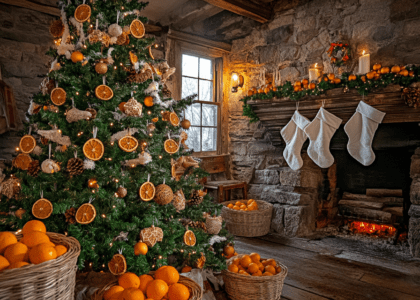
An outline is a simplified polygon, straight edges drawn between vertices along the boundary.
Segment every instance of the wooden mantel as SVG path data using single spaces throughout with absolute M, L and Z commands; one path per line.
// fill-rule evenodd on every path
M 401 96 L 401 87 L 398 85 L 391 85 L 383 89 L 371 93 L 363 98 L 357 91 L 352 90 L 348 93 L 343 93 L 343 88 L 339 88 L 327 91 L 326 94 L 319 96 L 307 96 L 299 101 L 299 112 L 310 120 L 313 120 L 324 101 L 324 108 L 331 113 L 342 119 L 344 125 L 355 112 L 359 102 L 363 99 L 368 104 L 381 111 L 387 113 L 382 123 L 395 123 L 420 122 L 420 109 L 415 109 L 407 106 Z M 271 133 L 274 145 L 279 145 L 283 142 L 280 136 L 280 129 L 289 122 L 296 108 L 296 102 L 286 98 L 278 99 L 273 99 L 248 101 L 248 103 L 253 109 L 262 123 Z

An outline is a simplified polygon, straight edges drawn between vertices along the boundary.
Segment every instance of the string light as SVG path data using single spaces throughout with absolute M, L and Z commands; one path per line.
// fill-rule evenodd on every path
M 104 214 L 101 215 L 102 218 L 106 218 L 106 215 Z
M 92 193 L 95 193 L 95 190 L 92 190 Z
M 124 10 L 125 9 L 124 6 L 121 6 L 121 9 Z
M 153 134 L 151 133 L 148 134 L 150 135 L 148 136 L 153 137 Z
M 119 179 L 115 179 L 115 182 L 118 183 L 119 181 Z
M 84 47 L 82 48 L 87 49 L 87 46 L 85 45 L 82 46 Z
M 115 205 L 112 206 L 114 210 L 116 207 Z
M 116 193 L 113 194 L 115 195 L 113 196 L 118 197 L 118 194 Z
M 114 144 L 114 142 L 109 143 L 111 144 L 112 147 Z
M 164 113 L 163 109 L 160 113 L 163 115 Z
M 130 166 L 133 168 L 136 166 L 133 164 Z
M 17 152 L 21 149 L 18 147 L 15 148 L 16 152 Z
M 89 121 L 90 119 L 90 117 L 86 117 L 88 118 L 85 120 Z
M 114 127 L 114 123 L 110 123 L 111 128 L 113 125 Z
M 154 45 L 156 49 L 157 48 L 160 46 L 157 44 Z
M 77 97 L 79 94 L 79 92 L 76 92 Z
M 151 115 L 152 112 L 151 111 L 147 111 L 147 114 L 150 115 Z
M 164 157 L 161 155 L 159 155 L 159 159 L 162 159 Z
M 109 245 L 111 248 L 113 245 L 112 241 Z
M 91 263 L 90 261 L 89 266 L 92 267 L 93 265 L 92 261 Z
M 105 268 L 105 264 L 102 264 L 102 268 Z
M 82 132 L 80 132 L 76 135 L 79 137 L 84 133 Z
M 123 66 L 123 63 L 120 63 L 120 66 Z
M 71 40 L 75 39 L 74 38 L 74 36 L 71 36 Z
M 68 234 L 67 230 L 64 234 L 65 234 L 66 237 Z
M 180 252 L 183 253 L 184 253 L 184 249 L 181 249 Z
M 117 66 L 114 66 L 114 70 L 118 69 L 117 68 Z
M 63 132 L 59 129 L 58 132 L 60 134 Z
M 157 266 L 154 264 L 153 263 L 152 268 L 155 268 Z
M 159 254 L 158 259 L 161 259 L 164 258 L 160 255 Z
M 196 254 L 196 251 L 192 251 L 192 254 Z

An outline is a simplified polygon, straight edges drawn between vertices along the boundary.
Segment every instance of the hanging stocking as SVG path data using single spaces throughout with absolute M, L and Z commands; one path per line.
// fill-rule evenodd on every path
M 298 170 L 302 167 L 303 163 L 301 156 L 301 150 L 303 145 L 307 138 L 307 136 L 304 131 L 305 127 L 311 122 L 307 118 L 303 116 L 296 110 L 292 118 L 286 126 L 281 130 L 281 134 L 287 146 L 284 150 L 283 155 L 290 168 L 294 170 Z
M 375 155 L 371 148 L 374 135 L 379 125 L 382 121 L 386 114 L 361 101 L 360 101 L 355 113 L 345 125 L 344 129 L 349 138 L 347 148 L 350 155 L 363 165 L 368 166 L 372 164 L 375 159 Z
M 321 107 L 317 114 L 315 118 L 304 130 L 310 140 L 310 144 L 308 148 L 308 155 L 316 164 L 322 168 L 329 168 L 334 162 L 334 158 L 330 152 L 329 148 L 331 139 L 334 134 L 341 124 L 342 120 L 327 111 L 322 107 Z

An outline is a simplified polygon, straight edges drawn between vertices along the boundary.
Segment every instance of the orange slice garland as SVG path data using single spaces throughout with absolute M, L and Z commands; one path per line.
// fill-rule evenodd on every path
M 145 28 L 144 24 L 140 21 L 136 19 L 137 20 L 133 20 L 130 26 L 130 30 L 132 35 L 136 38 L 140 39 L 141 38 L 145 35 Z
M 178 152 L 179 148 L 179 144 L 177 143 L 172 139 L 169 139 L 164 142 L 164 148 L 166 152 L 170 154 L 174 154 L 174 153 Z
M 85 156 L 89 159 L 93 161 L 97 161 L 101 159 L 104 153 L 104 146 L 102 142 L 98 139 L 94 138 L 89 140 L 84 144 L 83 148 L 83 152 Z
M 145 201 L 150 201 L 154 198 L 156 190 L 154 184 L 148 181 L 143 184 L 142 185 L 139 190 L 139 194 L 142 200 Z
M 111 260 L 108 264 L 109 271 L 114 275 L 121 275 L 125 273 L 127 269 L 127 265 L 125 257 L 121 254 L 115 254 Z
M 22 170 L 27 170 L 29 166 L 32 161 L 32 158 L 27 154 L 19 154 L 13 161 L 13 166 Z
M 89 5 L 83 4 L 77 7 L 74 14 L 75 19 L 79 22 L 82 23 L 86 21 L 90 18 L 91 14 L 91 8 Z
M 136 150 L 138 146 L 138 142 L 136 138 L 127 135 L 120 139 L 118 142 L 119 147 L 126 152 L 132 152 Z
M 53 207 L 52 203 L 48 200 L 44 198 L 41 198 L 34 203 L 32 209 L 32 213 L 36 218 L 41 219 L 46 219 L 51 215 L 53 211 Z
M 50 98 L 53 103 L 58 106 L 59 106 L 63 105 L 66 101 L 66 93 L 64 89 L 60 88 L 57 88 L 53 89 L 50 95 Z
M 96 216 L 96 211 L 95 207 L 91 204 L 90 203 L 86 203 L 79 207 L 79 208 L 76 213 L 75 217 L 76 221 L 80 224 L 88 224 L 94 221 L 94 220 Z
M 174 126 L 179 126 L 180 122 L 180 120 L 176 113 L 175 112 L 171 112 L 169 118 L 170 123 Z
M 26 135 L 21 138 L 19 145 L 20 150 L 24 153 L 31 153 L 34 149 L 36 145 L 36 141 L 34 137 L 30 135 Z
M 191 230 L 187 230 L 184 235 L 183 240 L 184 238 L 184 243 L 189 246 L 194 246 L 196 243 L 196 239 L 195 235 Z
M 111 88 L 105 85 L 100 85 L 95 89 L 95 93 L 96 97 L 100 99 L 100 100 L 107 101 L 113 98 L 114 94 Z

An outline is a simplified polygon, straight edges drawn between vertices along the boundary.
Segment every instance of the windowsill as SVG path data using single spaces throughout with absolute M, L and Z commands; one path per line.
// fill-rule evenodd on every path
M 194 153 L 193 156 L 201 159 L 204 158 L 209 158 L 222 157 L 229 156 L 229 154 L 216 154 L 213 152 L 206 153 L 204 152 L 200 152 L 198 153 Z

